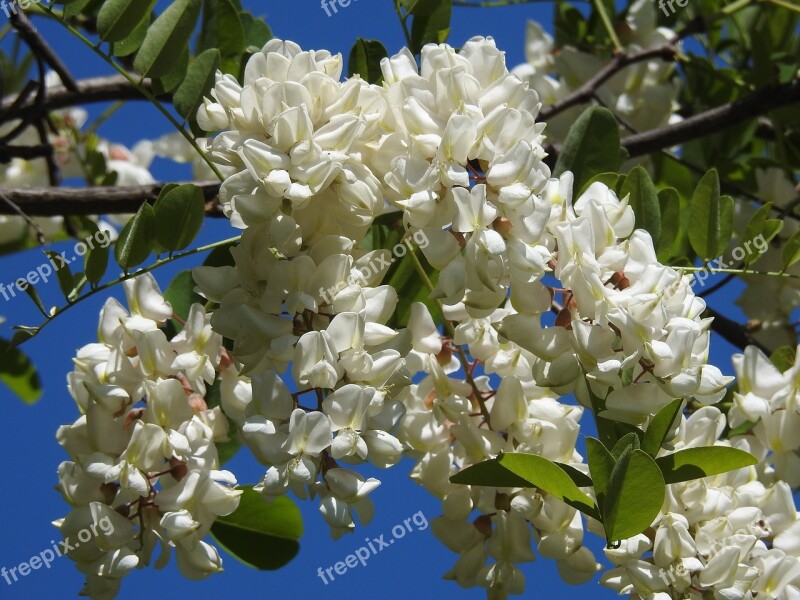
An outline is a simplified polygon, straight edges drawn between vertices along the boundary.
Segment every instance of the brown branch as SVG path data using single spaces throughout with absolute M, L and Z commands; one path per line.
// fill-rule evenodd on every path
M 667 61 L 675 60 L 677 49 L 669 43 L 658 47 L 643 50 L 630 54 L 626 53 L 617 55 L 602 69 L 594 76 L 578 88 L 559 101 L 540 110 L 538 120 L 545 121 L 573 106 L 588 102 L 594 98 L 599 87 L 627 66 L 652 59 L 657 58 Z
M 77 82 L 62 61 L 45 40 L 41 36 L 38 31 L 29 20 L 23 11 L 16 9 L 10 19 L 12 25 L 34 54 L 42 58 L 59 76 L 64 86 L 71 91 L 77 91 L 78 87 Z
M 711 329 L 733 345 L 742 350 L 749 345 L 754 345 L 769 355 L 770 351 L 762 344 L 754 338 L 746 326 L 720 314 L 708 306 L 706 312 L 706 316 L 710 316 L 714 318 Z
M 715 133 L 752 118 L 760 116 L 774 109 L 800 101 L 800 77 L 786 83 L 764 87 L 751 94 L 731 103 L 716 107 L 685 119 L 678 123 L 629 136 L 623 138 L 622 143 L 632 157 L 644 155 Z
M 115 187 L 69 188 L 65 187 L 49 188 L 7 189 L 3 191 L 4 195 L 16 206 L 26 214 L 32 216 L 77 215 L 135 213 L 143 201 L 154 202 L 164 185 L 160 183 L 140 186 Z M 208 216 L 223 216 L 216 199 L 221 185 L 219 181 L 192 182 L 202 189 L 207 203 L 206 211 Z M 15 210 L 6 204 L 0 204 L 0 214 L 18 214 Z
M 71 90 L 63 86 L 56 86 L 47 90 L 47 96 L 43 106 L 43 110 L 50 111 L 80 105 L 110 101 L 123 100 L 146 100 L 137 87 L 129 83 L 122 75 L 91 78 L 78 81 L 76 90 Z M 6 122 L 13 119 L 22 119 L 29 118 L 40 110 L 35 101 L 31 100 L 15 104 L 16 96 L 10 96 L 3 99 L 0 105 L 0 122 Z M 152 93 L 152 82 L 147 78 L 140 85 Z M 157 96 L 159 100 L 170 100 L 170 95 Z

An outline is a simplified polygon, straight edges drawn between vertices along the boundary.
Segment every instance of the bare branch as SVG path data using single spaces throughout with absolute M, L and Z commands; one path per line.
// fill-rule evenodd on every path
M 53 188 L 7 189 L 3 193 L 12 203 L 29 216 L 79 215 L 134 213 L 144 201 L 153 202 L 165 184 L 152 184 L 142 186 L 74 188 L 59 187 Z M 191 182 L 200 187 L 207 200 L 207 216 L 223 216 L 216 199 L 220 186 L 220 182 Z M 13 214 L 17 212 L 7 205 L 0 204 L 0 214 Z
M 63 86 L 58 86 L 48 89 L 46 100 L 43 106 L 44 110 L 49 111 L 80 105 L 119 100 L 146 100 L 145 96 L 133 85 L 120 75 L 91 78 L 78 81 L 76 90 L 71 90 Z M 15 119 L 22 119 L 29 118 L 39 110 L 34 100 L 29 99 L 24 102 L 15 104 L 16 96 L 10 96 L 3 99 L 0 109 L 0 122 L 6 122 Z M 152 92 L 152 84 L 150 80 L 144 80 L 141 85 Z M 158 100 L 169 100 L 170 96 L 158 96 Z
M 800 101 L 800 77 L 786 83 L 764 87 L 749 95 L 731 103 L 712 108 L 702 113 L 689 117 L 678 123 L 629 136 L 623 138 L 622 144 L 628 151 L 631 157 L 640 156 L 715 133 L 747 120 L 764 114 L 774 109 Z

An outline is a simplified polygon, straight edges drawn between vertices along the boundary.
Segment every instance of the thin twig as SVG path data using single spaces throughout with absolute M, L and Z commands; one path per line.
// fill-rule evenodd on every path
M 33 228 L 36 233 L 37 239 L 40 245 L 44 245 L 46 241 L 45 235 L 39 225 L 5 194 L 0 191 L 0 200 L 9 207 L 10 207 L 12 211 L 21 217 L 27 222 L 29 226 Z

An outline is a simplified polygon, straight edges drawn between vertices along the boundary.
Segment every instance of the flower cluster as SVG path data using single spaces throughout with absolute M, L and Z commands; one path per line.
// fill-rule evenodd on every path
M 676 113 L 679 87 L 671 77 L 673 69 L 670 63 L 655 58 L 630 65 L 622 69 L 597 89 L 597 101 L 614 112 L 627 131 L 646 131 L 681 119 Z M 555 104 L 577 89 L 605 66 L 607 62 L 593 54 L 569 46 L 557 48 L 552 37 L 536 22 L 528 21 L 525 54 L 527 62 L 514 68 L 513 72 L 537 91 L 545 105 Z M 624 24 L 617 30 L 626 53 L 662 47 L 672 42 L 676 36 L 672 30 L 657 25 L 658 17 L 657 4 L 648 0 L 637 0 L 630 5 Z M 563 142 L 571 125 L 582 109 L 578 106 L 570 108 L 548 120 L 547 129 L 548 137 Z
M 113 298 L 107 301 L 101 313 L 98 341 L 78 350 L 74 371 L 68 375 L 68 388 L 82 414 L 74 423 L 60 427 L 56 438 L 71 458 L 58 466 L 59 490 L 72 509 L 66 517 L 54 522 L 65 538 L 105 519 L 113 525 L 68 554 L 86 576 L 85 593 L 94 598 L 114 598 L 123 577 L 136 567 L 149 564 L 155 552 L 160 554 L 157 565 L 166 564 L 174 547 L 180 571 L 188 578 L 200 579 L 221 570 L 221 560 L 215 548 L 203 541 L 215 519 L 235 511 L 240 496 L 233 473 L 221 470 L 216 443 L 228 440 L 228 423 L 219 406 L 209 408 L 206 397 L 219 376 L 222 401 L 230 404 L 238 393 L 238 374 L 223 348 L 221 337 L 210 330 L 209 317 L 200 304 L 193 305 L 183 329 L 169 341 L 161 326 L 174 315 L 171 305 L 165 301 L 152 275 L 146 274 L 124 284 L 130 312 Z
M 797 542 L 800 525 L 800 516 L 795 507 L 792 490 L 798 485 L 798 414 L 797 375 L 800 370 L 798 363 L 782 374 L 756 347 L 750 346 L 742 354 L 733 356 L 739 384 L 728 418 L 715 407 L 703 407 L 682 421 L 671 443 L 675 450 L 715 445 L 730 445 L 748 451 L 761 460 L 757 466 L 695 481 L 668 486 L 667 497 L 662 513 L 652 527 L 653 535 L 641 534 L 624 541 L 619 548 L 605 551 L 615 567 L 603 575 L 602 584 L 634 598 L 654 598 L 666 600 L 685 597 L 746 598 L 792 598 L 800 595 L 800 547 Z M 744 432 L 725 441 L 721 438 L 727 424 Z
M 670 487 L 664 508 L 650 531 L 606 552 L 615 566 L 604 583 L 633 596 L 707 589 L 727 598 L 788 585 L 796 564 L 788 561 L 796 512 L 786 495 L 796 470 L 790 431 L 796 403 L 778 391 L 795 377 L 765 370 L 751 350 L 736 364 L 741 376 L 752 367 L 767 378 L 741 386 L 730 420 L 734 427 L 751 419 L 753 431 L 721 442 L 726 417 L 716 408 L 732 379 L 708 364 L 710 320 L 702 317 L 706 304 L 691 291 L 691 277 L 658 262 L 650 234 L 636 229 L 632 207 L 600 181 L 574 191 L 572 172 L 554 178 L 546 164 L 538 92 L 508 69 L 492 39 L 472 38 L 457 52 L 448 45 L 426 45 L 418 63 L 408 49 L 382 61 L 383 84 L 369 84 L 357 76 L 341 81 L 342 57 L 273 39 L 246 66 L 243 83 L 218 73 L 212 94 L 198 110 L 198 123 L 212 135 L 210 158 L 229 173 L 219 192 L 225 213 L 243 233 L 231 266 L 195 268 L 196 289 L 215 307 L 210 315 L 195 305 L 182 332 L 169 341 L 159 326 L 172 312 L 148 275 L 128 286 L 130 314 L 111 300 L 102 313 L 99 344 L 82 349 L 69 385 L 85 416 L 58 434 L 75 461 L 62 468 L 62 490 L 84 520 L 112 511 L 128 536 L 107 544 L 80 562 L 95 586 L 113 587 L 126 568 L 147 562 L 155 543 L 176 546 L 180 568 L 195 577 L 219 567 L 215 551 L 201 540 L 214 518 L 236 508 L 233 476 L 220 470 L 213 444 L 226 436 L 227 418 L 267 472 L 255 488 L 268 501 L 288 492 L 316 500 L 334 538 L 370 521 L 374 510 L 369 494 L 381 483 L 354 470 L 362 462 L 389 468 L 406 456 L 414 461 L 411 477 L 442 502 L 443 515 L 431 523 L 435 535 L 460 557 L 446 576 L 465 586 L 483 586 L 491 599 L 522 593 L 526 583 L 518 565 L 540 555 L 556 560 L 566 582 L 585 583 L 602 567 L 583 542 L 586 529 L 601 533 L 600 525 L 542 490 L 450 483 L 452 474 L 504 452 L 532 453 L 589 473 L 576 445 L 585 407 L 619 422 L 642 426 L 676 397 L 692 408 L 671 437 L 674 448 L 731 444 L 764 458 L 761 467 Z M 388 275 L 396 258 L 366 236 L 378 217 L 420 244 L 421 255 L 408 256 L 431 289 L 429 302 L 402 302 Z M 641 48 L 665 39 L 640 2 L 628 18 Z M 204 403 L 207 386 L 219 379 L 223 414 Z M 626 77 L 669 84 L 645 62 Z M 753 526 L 737 561 L 731 562 L 743 525 Z M 780 547 L 762 541 L 777 532 L 788 532 Z M 621 94 L 612 103 L 621 106 L 641 101 Z M 221 347 L 221 336 L 232 341 L 231 356 Z

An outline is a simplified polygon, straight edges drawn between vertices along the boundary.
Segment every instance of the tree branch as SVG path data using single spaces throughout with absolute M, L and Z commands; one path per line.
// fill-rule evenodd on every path
M 43 110 L 50 111 L 80 105 L 119 100 L 146 100 L 145 96 L 137 88 L 120 75 L 91 78 L 78 81 L 76 89 L 71 90 L 62 85 L 47 89 L 47 98 L 43 105 Z M 24 119 L 29 118 L 40 110 L 34 99 L 27 98 L 25 102 L 16 103 L 16 95 L 4 98 L 0 107 L 0 123 L 16 119 Z M 144 80 L 141 85 L 152 92 L 152 84 L 150 80 Z M 165 95 L 156 97 L 160 100 L 169 100 L 172 96 Z
M 770 352 L 766 347 L 755 339 L 748 330 L 746 326 L 739 323 L 715 311 L 715 310 L 707 306 L 706 315 L 714 318 L 711 329 L 733 345 L 743 350 L 747 345 L 755 345 L 769 356 Z
M 38 31 L 29 20 L 23 11 L 19 10 L 14 12 L 10 19 L 12 25 L 34 54 L 42 58 L 58 75 L 66 88 L 73 91 L 77 90 L 77 82 L 58 56 L 44 39 L 40 35 Z
M 764 87 L 751 94 L 731 103 L 716 107 L 688 118 L 676 124 L 624 137 L 622 143 L 632 157 L 644 155 L 715 133 L 747 120 L 764 114 L 774 109 L 800 101 L 800 77 L 787 83 Z
M 626 53 L 617 55 L 602 69 L 593 77 L 587 81 L 580 87 L 569 94 L 561 100 L 551 105 L 541 109 L 537 118 L 541 121 L 545 121 L 573 106 L 590 101 L 595 95 L 600 86 L 619 72 L 629 65 L 655 58 L 659 58 L 666 61 L 673 61 L 678 50 L 669 42 L 668 44 L 644 50 L 630 54 Z
M 4 195 L 17 207 L 29 216 L 77 215 L 135 213 L 143 201 L 154 202 L 164 185 L 160 183 L 140 186 L 114 187 L 68 188 L 64 187 L 48 188 L 8 189 L 3 190 Z M 207 202 L 206 215 L 216 217 L 223 215 L 216 200 L 221 182 L 192 182 L 201 189 Z M 6 203 L 0 203 L 0 214 L 18 214 Z

